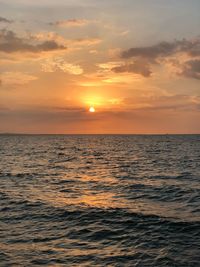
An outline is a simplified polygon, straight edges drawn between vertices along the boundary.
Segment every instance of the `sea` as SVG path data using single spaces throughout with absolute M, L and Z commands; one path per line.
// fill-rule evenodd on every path
M 200 267 L 200 135 L 6 135 L 0 135 L 0 266 L 23 266 L 27 267 L 36 266 L 96 266 L 163 267 Z

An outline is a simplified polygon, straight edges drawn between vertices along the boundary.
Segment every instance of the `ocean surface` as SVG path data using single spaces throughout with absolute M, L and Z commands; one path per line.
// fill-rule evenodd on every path
M 200 267 L 200 135 L 120 135 L 0 135 L 0 266 L 131 266 L 138 266 Z

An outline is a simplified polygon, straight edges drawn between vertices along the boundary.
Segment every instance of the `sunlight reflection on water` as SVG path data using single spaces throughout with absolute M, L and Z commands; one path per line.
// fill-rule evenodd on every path
M 200 186 L 199 182 L 200 172 L 200 136 L 192 136 L 5 136 L 0 138 L 0 149 L 2 153 L 0 160 L 0 192 L 1 202 L 0 213 L 3 224 L 0 233 L 1 261 L 10 264 L 30 266 L 46 265 L 50 266 L 63 265 L 67 262 L 72 266 L 114 266 L 120 261 L 123 267 L 130 263 L 133 266 L 172 266 L 186 266 L 189 261 L 195 266 L 199 262 L 198 255 L 198 248 L 200 232 Z

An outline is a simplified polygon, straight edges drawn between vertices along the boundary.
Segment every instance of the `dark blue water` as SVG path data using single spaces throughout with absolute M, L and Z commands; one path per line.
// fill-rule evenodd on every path
M 165 266 L 196 267 L 200 266 L 200 135 L 132 136 L 40 136 L 2 136 L 0 138 L 0 266 L 142 266 Z

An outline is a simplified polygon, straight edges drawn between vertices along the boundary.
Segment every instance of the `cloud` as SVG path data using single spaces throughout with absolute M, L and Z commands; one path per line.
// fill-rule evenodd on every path
M 0 17 L 0 24 L 1 22 L 6 23 L 12 23 L 14 21 L 4 18 L 5 17 Z
M 200 60 L 191 60 L 189 61 L 188 61 L 184 64 L 183 69 L 181 73 L 181 75 L 185 76 L 186 77 L 194 78 L 200 80 Z
M 80 46 L 80 45 L 83 46 L 92 46 L 98 44 L 102 42 L 102 40 L 98 38 L 79 38 L 81 39 L 77 39 L 71 40 L 71 43 L 75 45 Z
M 139 60 L 136 59 L 134 62 L 113 61 L 98 64 L 97 65 L 100 69 L 100 73 L 105 74 L 110 73 L 108 72 L 113 72 L 118 74 L 123 73 L 130 73 L 139 74 L 145 77 L 149 77 L 151 74 L 152 73 L 150 67 L 151 67 L 150 64 L 143 59 Z
M 79 106 L 68 106 L 64 107 L 51 107 L 48 109 L 60 111 L 73 112 L 78 112 L 83 113 L 87 112 L 87 109 Z
M 112 71 L 116 73 L 125 73 L 123 72 L 131 73 L 140 74 L 145 77 L 149 77 L 150 76 L 152 72 L 151 72 L 149 64 L 145 64 L 141 61 L 137 61 L 129 64 L 123 64 L 123 65 L 112 68 Z
M 62 20 L 54 22 L 49 23 L 49 25 L 53 26 L 64 27 L 81 27 L 89 24 L 91 22 L 85 19 L 70 19 L 68 20 Z
M 31 38 L 27 39 L 26 38 L 18 37 L 13 31 L 9 31 L 4 29 L 0 31 L 0 52 L 8 53 L 23 52 L 28 52 L 35 53 L 51 51 L 63 50 L 67 49 L 64 45 L 58 44 L 56 41 L 52 40 L 48 40 L 41 42 L 43 43 L 34 42 Z
M 123 52 L 122 53 L 122 57 L 124 58 L 141 57 L 151 59 L 157 59 L 158 57 L 167 56 L 175 52 L 178 44 L 174 43 L 163 42 L 156 45 L 145 47 L 138 47 L 132 48 Z
M 98 67 L 106 72 L 107 72 L 113 69 L 113 68 L 121 66 L 123 63 L 123 61 L 108 61 L 110 62 L 101 63 L 97 64 Z
M 32 125 L 36 123 L 41 123 L 42 125 L 43 126 L 47 124 L 54 125 L 54 126 L 60 123 L 64 124 L 72 122 L 73 124 L 74 122 L 89 121 L 96 120 L 95 116 L 90 116 L 90 115 L 87 110 L 81 107 L 77 107 L 70 106 L 72 107 L 60 107 L 62 108 L 54 107 L 32 107 L 21 109 L 4 110 L 0 110 L 0 114 L 4 119 L 4 121 L 9 121 L 14 119 L 14 121 L 21 121 L 21 122 L 29 124 L 31 122 Z
M 83 69 L 78 65 L 73 64 L 69 63 L 66 62 L 63 58 L 59 57 L 58 58 L 48 59 L 44 62 L 42 64 L 42 70 L 45 72 L 54 72 L 58 70 L 71 74 L 75 75 L 79 75 L 83 73 Z
M 200 100 L 199 96 L 193 96 L 177 94 L 178 95 L 172 95 L 148 96 L 144 96 L 135 98 L 125 98 L 123 101 L 127 110 L 138 110 L 155 111 L 159 110 L 180 111 L 199 111 L 200 109 Z
M 197 40 L 188 40 L 184 39 L 179 41 L 180 40 L 176 40 L 173 42 L 161 42 L 157 44 L 151 46 L 141 47 L 137 47 L 131 48 L 122 52 L 122 58 L 129 59 L 127 58 L 140 57 L 146 58 L 150 60 L 155 60 L 159 58 L 160 57 L 166 57 L 176 53 L 184 52 L 191 56 L 200 56 L 200 38 L 195 39 Z
M 24 73 L 18 72 L 2 72 L 0 76 L 0 84 L 3 86 L 13 86 L 23 85 L 29 83 L 31 81 L 38 79 L 38 78 L 32 75 Z
M 200 79 L 200 73 L 199 69 L 200 63 L 200 37 L 195 39 L 191 40 L 182 39 L 184 40 L 176 40 L 172 42 L 161 42 L 152 46 L 134 47 L 124 51 L 121 54 L 121 58 L 126 61 L 120 66 L 114 68 L 111 70 L 118 73 L 123 72 L 131 72 L 140 74 L 145 77 L 150 77 L 152 72 L 151 71 L 153 65 L 158 65 L 170 68 L 169 70 L 173 73 L 184 76 L 189 78 Z
M 67 39 L 60 35 L 54 32 L 41 32 L 34 34 L 30 34 L 29 38 L 34 40 L 37 41 L 43 42 L 46 41 L 52 41 L 56 42 L 61 45 L 65 47 L 72 48 L 76 47 L 91 46 L 98 44 L 101 42 L 102 42 L 102 40 L 98 38 L 87 38 L 71 39 Z

